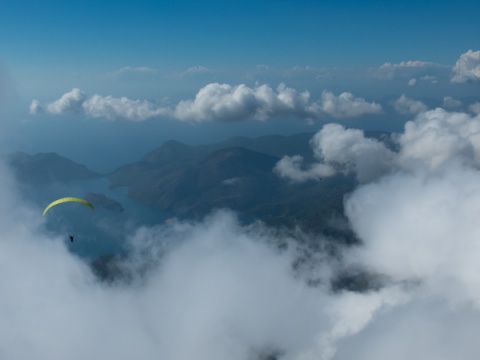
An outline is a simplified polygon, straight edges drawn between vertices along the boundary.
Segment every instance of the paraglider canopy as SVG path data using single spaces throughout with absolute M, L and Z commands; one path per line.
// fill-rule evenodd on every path
M 94 206 L 89 202 L 83 199 L 75 197 L 65 197 L 54 201 L 51 203 L 44 209 L 43 216 L 53 207 L 60 204 L 70 202 L 76 202 L 84 205 L 94 210 Z

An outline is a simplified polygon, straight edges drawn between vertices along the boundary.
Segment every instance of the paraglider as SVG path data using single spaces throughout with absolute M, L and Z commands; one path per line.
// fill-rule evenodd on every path
M 60 204 L 70 202 L 76 202 L 84 205 L 94 210 L 94 206 L 89 202 L 83 199 L 75 197 L 65 197 L 54 201 L 51 203 L 44 209 L 43 216 L 53 207 Z
M 83 199 L 75 197 L 65 197 L 54 201 L 51 203 L 44 209 L 43 216 L 53 207 L 57 205 L 69 202 L 73 202 L 82 204 L 88 207 L 92 210 L 94 210 L 94 206 L 89 202 Z M 69 238 L 72 243 L 74 242 L 74 235 L 70 233 Z

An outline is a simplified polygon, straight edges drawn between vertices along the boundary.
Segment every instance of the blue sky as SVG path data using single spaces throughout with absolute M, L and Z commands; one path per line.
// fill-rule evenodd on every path
M 418 111 L 446 105 L 453 109 L 467 111 L 479 98 L 479 81 L 476 70 L 480 59 L 479 21 L 480 5 L 477 1 L 407 1 L 395 2 L 373 1 L 240 1 L 86 1 L 78 2 L 5 0 L 0 3 L 0 73 L 1 115 L 4 119 L 1 134 L 3 152 L 20 149 L 28 152 L 51 151 L 73 155 L 77 150 L 77 159 L 86 162 L 87 156 L 78 156 L 81 145 L 88 139 L 92 145 L 91 153 L 102 153 L 106 159 L 116 154 L 130 155 L 129 161 L 170 138 L 188 142 L 206 142 L 234 135 L 255 135 L 317 131 L 324 123 L 335 121 L 350 126 L 370 129 L 397 130 Z M 52 143 L 52 132 L 68 134 L 74 130 L 79 140 Z M 466 66 L 453 70 L 462 57 Z

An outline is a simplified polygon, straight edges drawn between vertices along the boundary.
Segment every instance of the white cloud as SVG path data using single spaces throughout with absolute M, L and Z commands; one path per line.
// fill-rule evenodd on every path
M 472 112 L 476 114 L 480 114 L 480 102 L 476 102 L 474 103 L 469 106 L 469 110 Z
M 320 101 L 310 102 L 310 95 L 307 91 L 299 92 L 282 84 L 277 87 L 276 91 L 266 85 L 250 88 L 245 85 L 233 86 L 226 84 L 213 83 L 206 86 L 199 91 L 194 100 L 181 101 L 175 109 L 174 116 L 180 120 L 207 121 L 217 120 L 222 121 L 232 121 L 250 118 L 260 120 L 264 120 L 268 118 L 282 116 L 292 116 L 300 118 L 318 118 L 329 116 L 340 118 L 361 116 L 365 114 L 379 114 L 382 110 L 381 105 L 374 103 L 370 103 L 361 98 L 354 97 L 351 93 L 343 93 L 336 97 L 332 92 L 323 91 Z
M 83 111 L 82 106 L 87 97 L 87 96 L 84 92 L 77 88 L 75 88 L 61 96 L 61 98 L 47 105 L 46 109 L 49 113 L 56 114 L 64 114 L 79 113 Z
M 243 179 L 240 177 L 232 177 L 234 178 L 229 178 L 222 181 L 222 184 L 229 186 L 234 186 L 242 183 Z
M 421 61 L 403 61 L 399 63 L 398 64 L 386 62 L 379 68 L 388 69 L 395 69 L 410 68 L 429 67 L 435 65 L 434 63 Z
M 443 100 L 443 107 L 446 108 L 457 108 L 462 106 L 462 102 L 453 98 L 449 96 L 445 96 Z
M 89 117 L 104 117 L 111 120 L 122 119 L 134 121 L 142 121 L 154 117 L 168 114 L 170 110 L 160 105 L 144 100 L 133 100 L 126 97 L 118 97 L 95 95 L 88 97 L 84 92 L 79 89 L 74 88 L 57 100 L 44 106 L 36 100 L 33 100 L 30 109 L 30 114 L 37 114 L 44 110 L 52 114 L 62 115 L 69 114 L 83 114 Z
M 418 81 L 414 78 L 412 78 L 408 81 L 408 85 L 411 86 L 415 86 L 417 82 Z
M 430 82 L 430 83 L 434 84 L 438 83 L 438 80 L 436 76 L 430 75 L 424 75 L 426 76 L 422 76 L 420 79 L 424 81 Z
M 207 68 L 207 67 L 199 65 L 195 66 L 194 66 L 187 69 L 186 72 L 187 74 L 198 73 L 203 73 L 211 71 Z
M 480 165 L 480 117 L 472 117 L 464 113 L 448 112 L 440 108 L 419 114 L 414 121 L 410 121 L 405 124 L 404 132 L 399 136 L 398 141 L 401 148 L 399 155 L 402 162 L 407 165 L 416 161 L 420 161 L 430 169 L 435 169 L 455 159 L 465 161 L 471 164 Z
M 377 316 L 359 335 L 345 340 L 337 353 L 336 360 L 346 360 L 350 359 L 363 360 L 376 360 L 387 359 L 391 360 L 414 359 L 433 359 L 446 360 L 458 357 L 467 360 L 475 360 L 478 347 L 467 340 L 471 334 L 476 333 L 480 330 L 478 326 L 478 313 L 468 305 L 450 304 L 444 299 L 436 297 L 429 297 L 425 299 L 416 299 L 403 306 L 398 306 L 382 309 L 381 315 Z
M 379 79 L 388 80 L 392 80 L 399 77 L 406 78 L 404 77 L 411 78 L 415 74 L 421 74 L 427 71 L 434 69 L 440 69 L 444 67 L 442 65 L 430 62 L 420 61 L 403 61 L 399 63 L 393 63 L 387 62 L 377 68 L 372 69 L 371 72 L 373 76 Z
M 458 60 L 453 68 L 454 75 L 451 79 L 452 82 L 459 83 L 476 82 L 480 81 L 480 51 L 476 51 L 468 50 L 466 53 L 462 54 Z
M 103 97 L 99 95 L 94 95 L 83 102 L 82 106 L 85 114 L 90 117 L 104 117 L 111 120 L 119 119 L 123 119 L 135 121 L 142 121 L 150 118 L 168 114 L 169 110 L 163 107 L 148 101 L 142 100 L 133 100 L 125 97 L 117 98 L 110 96 Z
M 200 89 L 194 99 L 181 101 L 173 107 L 168 107 L 144 100 L 133 100 L 126 97 L 117 98 L 110 96 L 95 95 L 89 98 L 80 89 L 74 89 L 70 92 L 65 94 L 58 100 L 44 106 L 36 100 L 32 102 L 31 113 L 35 114 L 45 107 L 49 113 L 58 114 L 84 113 L 88 117 L 105 117 L 109 119 L 122 119 L 138 121 L 160 116 L 168 116 L 178 120 L 198 122 L 210 121 L 227 122 L 246 120 L 266 120 L 272 118 L 289 116 L 306 120 L 327 117 L 343 118 L 361 116 L 367 114 L 377 114 L 382 112 L 382 107 L 376 103 L 370 103 L 363 99 L 346 92 L 336 96 L 330 92 L 324 91 L 320 100 L 311 103 L 309 91 L 300 92 L 281 83 L 275 90 L 267 85 L 261 85 L 251 88 L 243 84 L 235 86 L 227 84 L 211 83 Z
M 474 261 L 480 250 L 480 245 L 475 245 L 479 230 L 475 222 L 471 222 L 480 208 L 480 192 L 479 171 L 455 166 L 448 166 L 446 170 L 436 174 L 414 171 L 409 173 L 403 172 L 394 173 L 386 177 L 383 182 L 367 185 L 357 190 L 347 203 L 347 214 L 358 235 L 363 239 L 368 239 L 368 244 L 353 251 L 354 254 L 363 257 L 368 264 L 374 264 L 380 272 L 394 276 L 395 280 L 416 279 L 430 280 L 445 271 L 461 273 L 469 261 Z M 478 285 L 480 279 L 469 279 Z M 465 255 L 466 248 L 473 252 Z M 464 254 L 466 263 L 462 264 Z M 480 290 L 475 290 L 479 295 Z
M 433 171 L 452 161 L 461 161 L 480 168 L 480 119 L 478 115 L 473 117 L 465 113 L 457 112 L 448 112 L 441 108 L 437 109 L 419 113 L 414 120 L 406 123 L 403 133 L 394 135 L 390 140 L 397 147 L 396 151 L 390 150 L 382 141 L 365 137 L 363 131 L 356 129 L 348 129 L 338 124 L 327 124 L 311 139 L 311 144 L 317 163 L 306 165 L 301 169 L 301 157 L 285 157 L 277 165 L 276 172 L 295 182 L 316 178 L 308 168 L 314 169 L 320 164 L 329 166 L 337 171 L 354 174 L 360 182 L 364 183 L 401 169 L 407 171 L 420 167 Z M 278 173 L 279 167 L 287 169 Z M 322 176 L 329 176 L 326 171 Z
M 423 102 L 409 98 L 408 98 L 404 93 L 400 98 L 396 100 L 393 104 L 396 111 L 402 114 L 414 114 L 425 111 L 428 109 L 426 105 Z
M 330 116 L 336 118 L 340 118 L 357 117 L 368 114 L 378 114 L 382 113 L 382 109 L 381 105 L 374 102 L 370 103 L 361 98 L 355 97 L 351 93 L 347 92 L 341 93 L 339 96 L 335 96 L 332 92 L 324 91 L 319 101 L 314 103 L 310 107 L 310 111 L 318 116 Z
M 275 166 L 273 170 L 276 173 L 281 177 L 286 178 L 294 182 L 304 182 L 310 180 L 316 180 L 334 175 L 336 173 L 335 169 L 331 166 L 326 164 L 314 164 L 306 169 L 302 169 L 303 157 L 297 155 L 295 156 L 284 156 Z
M 299 156 L 284 156 L 277 164 L 274 169 L 277 174 L 294 182 L 300 182 L 334 175 L 338 172 L 349 173 L 353 172 L 360 182 L 366 182 L 385 174 L 394 166 L 395 155 L 380 141 L 365 137 L 363 130 L 353 129 L 347 129 L 343 126 L 338 124 L 327 124 L 311 139 L 311 147 L 318 162 L 302 167 L 303 158 Z
M 45 110 L 41 103 L 37 100 L 32 100 L 29 110 L 29 113 L 33 115 L 43 113 Z
M 360 182 L 368 181 L 382 175 L 389 169 L 392 164 L 393 154 L 383 143 L 377 140 L 365 137 L 363 130 L 353 129 L 349 129 L 337 124 L 328 124 L 311 139 L 311 144 L 316 158 L 328 164 L 337 165 L 345 172 L 354 172 Z
M 277 88 L 276 91 L 266 85 L 251 88 L 243 84 L 236 86 L 225 84 L 212 83 L 207 85 L 198 92 L 194 100 L 181 101 L 175 108 L 174 115 L 177 119 L 193 121 L 218 121 L 227 122 L 245 119 L 249 119 L 265 120 L 271 117 L 292 115 L 298 117 L 308 117 L 306 107 L 309 101 L 310 94 L 307 91 L 300 93 L 293 89 L 280 84 Z

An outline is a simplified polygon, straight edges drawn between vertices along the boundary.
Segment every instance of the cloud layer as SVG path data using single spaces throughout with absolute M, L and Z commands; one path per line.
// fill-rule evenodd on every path
M 253 119 L 258 120 L 264 120 L 277 117 L 291 117 L 303 119 L 313 119 L 329 117 L 338 118 L 358 117 L 367 114 L 378 114 L 382 112 L 382 107 L 376 103 L 370 103 L 361 98 L 355 97 L 350 93 L 345 92 L 337 96 L 330 92 L 324 91 L 320 99 L 312 102 L 308 91 L 300 92 L 281 84 L 275 90 L 267 85 L 262 85 L 251 88 L 243 84 L 235 86 L 227 84 L 211 83 L 200 89 L 194 99 L 180 101 L 175 107 L 166 107 L 160 104 L 144 100 L 134 100 L 124 97 L 119 98 L 96 95 L 89 97 L 79 89 L 75 89 L 65 94 L 59 99 L 44 106 L 38 100 L 33 100 L 30 107 L 30 114 L 37 114 L 47 112 L 53 114 L 65 114 L 82 113 L 89 117 L 104 117 L 112 120 L 119 119 L 138 121 L 160 116 L 166 116 L 183 121 L 203 122 L 208 121 L 228 122 Z

